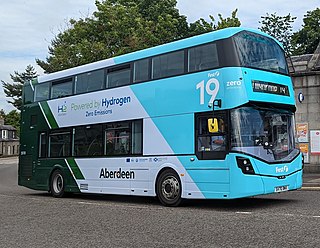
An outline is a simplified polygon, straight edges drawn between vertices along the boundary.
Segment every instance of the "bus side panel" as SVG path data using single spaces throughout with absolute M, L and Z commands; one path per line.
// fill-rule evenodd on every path
M 37 183 L 37 186 L 40 187 L 45 190 L 49 190 L 50 184 L 50 178 L 53 171 L 58 169 L 62 171 L 64 177 L 65 183 L 65 192 L 71 192 L 75 193 L 80 192 L 77 184 L 72 174 L 68 165 L 65 159 L 47 159 L 43 160 L 38 160 L 36 168 L 35 178 Z
M 190 183 L 195 183 L 197 185 L 204 197 L 208 199 L 225 198 L 229 195 L 229 170 L 220 170 L 200 169 L 193 169 L 188 171 L 189 175 L 194 180 Z M 188 198 L 194 198 L 193 194 L 197 192 L 189 192 L 189 183 L 186 181 L 186 189 L 188 192 Z
M 212 199 L 227 198 L 229 194 L 230 190 L 230 173 L 228 165 L 225 161 L 219 160 L 199 160 L 194 156 L 189 156 L 185 157 L 179 157 L 179 159 L 186 169 L 189 176 L 189 180 L 186 180 L 185 183 L 186 198 L 203 198 Z
M 34 164 L 33 169 L 32 175 L 28 177 L 23 176 L 19 176 L 19 185 L 24 186 L 31 189 L 37 190 L 50 191 L 50 178 L 53 171 L 57 169 L 61 170 L 63 174 L 65 182 L 65 192 L 71 192 L 76 193 L 80 192 L 77 184 L 73 177 L 72 173 L 66 164 L 64 159 L 53 159 L 39 160 L 35 163 L 32 163 L 31 160 L 28 161 L 28 156 L 24 156 L 20 160 L 20 170 L 25 170 L 26 165 L 24 164 L 26 160 L 29 164 L 30 163 Z
M 49 129 L 45 121 L 37 104 L 32 105 L 23 107 L 21 111 L 20 147 L 19 166 L 18 177 L 18 181 L 19 185 L 27 187 L 34 189 L 44 189 L 37 186 L 37 182 L 35 178 L 36 168 L 38 153 L 38 137 L 39 129 Z
M 230 154 L 226 157 L 228 157 L 228 163 L 230 166 L 230 198 L 238 198 L 256 195 L 264 194 L 264 187 L 265 189 L 264 183 L 261 176 L 252 175 L 248 174 L 244 174 L 240 168 L 238 166 L 236 160 L 236 154 Z M 257 173 L 257 169 L 253 163 L 253 168 Z M 248 156 L 244 156 L 241 154 L 242 157 L 246 157 Z M 248 159 L 250 159 L 249 156 Z

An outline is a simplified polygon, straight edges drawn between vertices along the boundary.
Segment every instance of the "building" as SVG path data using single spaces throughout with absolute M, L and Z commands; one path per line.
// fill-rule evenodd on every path
M 305 169 L 306 172 L 320 172 L 320 42 L 314 54 L 309 54 L 291 57 L 290 65 L 291 63 L 291 74 L 295 90 L 297 109 L 295 117 L 297 127 L 297 131 L 301 150 L 304 152 L 305 162 L 306 162 Z
M 0 157 L 11 156 L 17 156 L 19 153 L 19 140 L 17 134 L 17 130 L 13 127 L 10 125 L 4 125 L 4 120 L 0 118 Z

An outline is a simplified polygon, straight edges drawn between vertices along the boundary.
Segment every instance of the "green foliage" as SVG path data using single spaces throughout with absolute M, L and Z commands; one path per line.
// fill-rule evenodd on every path
M 106 0 L 104 1 L 96 1 L 97 10 L 91 18 L 77 20 L 70 20 L 71 27 L 63 32 L 59 33 L 51 43 L 49 50 L 49 56 L 46 61 L 36 60 L 39 65 L 44 69 L 46 73 L 57 71 L 111 57 L 168 42 L 185 36 L 187 29 L 186 17 L 180 16 L 178 10 L 175 8 L 176 0 Z
M 308 11 L 303 20 L 304 24 L 302 25 L 302 29 L 294 34 L 292 38 L 292 42 L 294 49 L 293 51 L 295 55 L 307 54 L 311 54 L 314 53 L 320 41 L 320 8 L 316 8 L 316 9 L 312 11 Z
M 14 73 L 10 74 L 11 80 L 14 82 L 6 82 L 2 80 L 1 80 L 6 97 L 12 98 L 12 100 L 8 100 L 7 102 L 11 104 L 16 108 L 21 111 L 22 103 L 22 87 L 25 82 L 34 78 L 37 76 L 37 73 L 32 65 L 28 65 L 23 73 L 19 73 L 18 71 L 14 71 Z
M 5 115 L 5 111 L 2 109 L 0 109 L 0 119 L 4 119 L 6 114 Z
M 49 48 L 49 55 L 44 62 L 38 58 L 36 61 L 40 67 L 44 68 L 45 73 L 49 73 L 77 66 L 96 61 L 139 50 L 206 32 L 231 26 L 240 26 L 240 22 L 236 16 L 237 10 L 234 11 L 231 18 L 224 18 L 219 14 L 219 20 L 216 25 L 213 16 L 210 16 L 211 22 L 207 22 L 202 18 L 189 26 L 186 17 L 179 14 L 179 10 L 176 8 L 177 0 L 105 0 L 103 1 L 96 1 L 97 11 L 94 12 L 92 17 L 81 19 L 77 21 L 72 19 L 69 22 L 69 28 L 59 34 L 53 39 Z
M 293 33 L 293 29 L 292 24 L 295 20 L 298 17 L 292 17 L 289 12 L 289 14 L 285 16 L 277 16 L 276 13 L 270 14 L 270 16 L 267 12 L 266 16 L 261 16 L 262 21 L 258 22 L 261 23 L 261 27 L 259 27 L 260 30 L 272 36 L 282 43 L 285 50 L 289 56 L 292 52 L 291 40 Z
M 18 110 L 13 110 L 11 111 L 7 114 L 5 115 L 4 120 L 4 121 L 6 125 L 10 125 L 16 128 L 19 134 L 20 126 L 20 112 L 16 111 Z
M 189 36 L 192 36 L 208 32 L 225 28 L 230 27 L 238 27 L 242 24 L 236 16 L 237 14 L 237 9 L 232 12 L 232 13 L 231 17 L 225 18 L 223 18 L 221 14 L 218 14 L 219 19 L 217 23 L 212 15 L 208 15 L 211 21 L 207 22 L 205 19 L 201 18 L 195 22 L 190 24 L 189 32 Z

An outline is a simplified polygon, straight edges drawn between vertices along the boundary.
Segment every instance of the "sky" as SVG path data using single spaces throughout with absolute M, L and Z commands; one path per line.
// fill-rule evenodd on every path
M 21 73 L 25 71 L 26 67 L 30 64 L 34 66 L 39 74 L 43 75 L 43 70 L 36 65 L 35 58 L 45 60 L 48 55 L 48 47 L 52 39 L 60 32 L 66 29 L 68 20 L 71 18 L 77 19 L 91 16 L 96 9 L 95 0 L 12 0 L 8 1 L 1 1 L 0 6 L 1 11 L 0 16 L 0 80 L 7 82 L 11 82 L 10 75 L 15 71 Z M 293 25 L 295 31 L 300 29 L 303 22 L 303 18 L 307 11 L 313 10 L 320 6 L 319 0 L 306 0 L 302 1 L 282 0 L 240 0 L 236 1 L 226 0 L 177 0 L 177 7 L 182 15 L 187 16 L 188 22 L 193 22 L 201 18 L 209 20 L 208 16 L 212 15 L 218 20 L 218 12 L 224 17 L 230 17 L 233 10 L 238 9 L 237 16 L 241 22 L 241 27 L 256 28 L 260 26 L 259 22 L 262 16 L 273 13 L 282 16 L 289 14 L 298 17 Z M 4 109 L 6 113 L 14 109 L 12 105 L 8 104 L 1 83 L 0 88 L 0 109 Z

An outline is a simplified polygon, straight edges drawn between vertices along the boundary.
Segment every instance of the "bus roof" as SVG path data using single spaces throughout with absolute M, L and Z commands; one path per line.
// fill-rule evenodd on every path
M 181 49 L 194 46 L 199 45 L 213 41 L 228 38 L 242 31 L 248 31 L 260 34 L 266 36 L 273 39 L 282 47 L 280 43 L 272 37 L 258 30 L 238 27 L 230 27 L 232 28 L 227 28 L 183 39 L 164 44 L 130 53 L 107 59 L 83 65 L 60 71 L 48 74 L 43 75 L 38 77 L 38 83 L 46 82 L 60 79 L 72 76 L 91 71 L 96 70 L 102 69 L 110 66 L 120 64 L 153 56 L 164 53 L 170 52 Z

